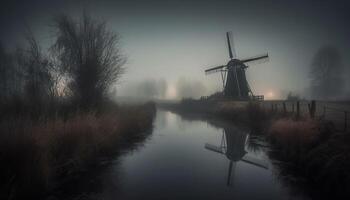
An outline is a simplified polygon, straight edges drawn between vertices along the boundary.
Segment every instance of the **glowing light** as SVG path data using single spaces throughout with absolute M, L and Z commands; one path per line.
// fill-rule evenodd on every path
M 275 96 L 273 91 L 268 91 L 266 95 L 267 98 L 270 99 L 274 98 Z
M 177 95 L 176 88 L 174 85 L 169 85 L 167 89 L 166 96 L 167 99 L 175 99 Z

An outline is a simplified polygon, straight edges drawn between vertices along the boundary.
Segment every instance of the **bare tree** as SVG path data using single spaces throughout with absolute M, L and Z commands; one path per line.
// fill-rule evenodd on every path
M 342 94 L 344 87 L 344 82 L 343 75 L 344 69 L 342 65 L 340 55 L 338 51 L 335 47 L 329 46 L 324 46 L 318 50 L 313 59 L 311 66 L 310 74 L 311 82 L 311 90 L 313 98 L 327 99 L 331 99 L 336 97 Z
M 35 39 L 31 32 L 28 31 L 26 37 L 28 44 L 26 48 L 17 50 L 16 57 L 20 72 L 24 80 L 24 94 L 26 98 L 32 105 L 36 105 L 35 107 L 41 106 L 47 101 L 48 97 L 52 96 L 51 92 L 53 87 L 53 82 L 51 74 L 51 65 L 49 60 L 46 55 L 42 52 L 41 47 Z
M 107 29 L 105 22 L 99 22 L 84 14 L 78 21 L 64 15 L 60 16 L 55 19 L 55 25 L 57 38 L 52 48 L 52 52 L 56 55 L 60 63 L 61 68 L 68 76 L 68 86 L 77 102 L 83 107 L 92 106 L 98 104 L 103 98 L 107 96 L 110 88 L 120 77 L 124 71 L 123 67 L 125 60 L 120 51 L 119 44 L 119 35 Z
M 0 44 L 0 101 L 3 102 L 6 100 L 9 95 L 9 89 L 10 81 L 9 76 L 11 67 L 11 63 L 10 56 L 5 50 L 1 43 Z
M 20 55 L 17 50 L 14 54 L 11 52 L 7 52 L 4 47 L 0 44 L 0 98 L 2 102 L 7 101 L 11 101 L 12 98 L 21 96 L 23 83 L 23 79 L 22 75 L 21 70 L 17 62 L 17 55 Z

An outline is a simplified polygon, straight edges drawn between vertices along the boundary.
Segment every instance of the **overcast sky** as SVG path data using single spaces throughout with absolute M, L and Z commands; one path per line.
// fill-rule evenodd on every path
M 1 27 L 1 40 L 7 47 L 12 48 L 20 42 L 21 34 L 25 26 L 29 26 L 44 46 L 50 43 L 52 36 L 50 21 L 54 15 L 62 13 L 78 16 L 85 10 L 95 17 L 107 21 L 111 29 L 120 32 L 123 51 L 128 56 L 127 71 L 117 88 L 119 95 L 128 95 L 127 91 L 129 86 L 146 79 L 166 79 L 168 87 L 167 97 L 175 97 L 177 81 L 186 79 L 196 82 L 200 81 L 207 88 L 202 95 L 207 95 L 222 88 L 220 74 L 205 75 L 204 70 L 212 66 L 222 65 L 228 62 L 228 54 L 225 36 L 225 31 L 232 31 L 236 50 L 239 59 L 269 52 L 270 61 L 263 64 L 251 65 L 247 70 L 248 81 L 254 93 L 267 95 L 268 98 L 277 98 L 289 91 L 302 92 L 309 84 L 308 72 L 312 57 L 320 47 L 330 44 L 336 46 L 342 54 L 344 63 L 349 69 L 350 37 L 350 5 L 344 1 L 270 1 L 266 0 L 222 1 L 198 1 L 194 0 L 180 1 L 161 0 L 155 1 L 123 1 L 111 0 L 69 1 L 61 0 L 51 1 L 47 0 L 19 1 L 13 0 L 7 2 L 2 0 L 0 19 Z

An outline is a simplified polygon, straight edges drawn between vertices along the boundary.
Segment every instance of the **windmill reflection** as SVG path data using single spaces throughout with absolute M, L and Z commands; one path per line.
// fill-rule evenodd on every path
M 249 134 L 246 133 L 234 127 L 228 127 L 223 129 L 223 132 L 220 145 L 215 145 L 207 143 L 205 144 L 205 148 L 209 150 L 217 153 L 224 154 L 230 161 L 228 170 L 227 185 L 230 186 L 234 177 L 236 165 L 237 162 L 242 161 L 249 164 L 253 165 L 257 167 L 268 169 L 268 163 L 264 160 L 253 157 L 247 154 L 246 148 L 249 138 Z

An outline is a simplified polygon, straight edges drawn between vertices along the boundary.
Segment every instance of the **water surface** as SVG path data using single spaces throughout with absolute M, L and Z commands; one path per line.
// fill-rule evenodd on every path
M 140 145 L 136 150 L 126 152 L 117 158 L 103 173 L 98 175 L 98 191 L 88 194 L 89 198 L 106 199 L 267 199 L 303 199 L 299 196 L 292 193 L 288 187 L 283 185 L 277 177 L 277 173 L 265 152 L 269 149 L 265 144 L 254 136 L 248 128 L 240 128 L 234 125 L 218 120 L 194 120 L 166 111 L 159 110 L 154 123 L 153 133 L 145 140 Z

